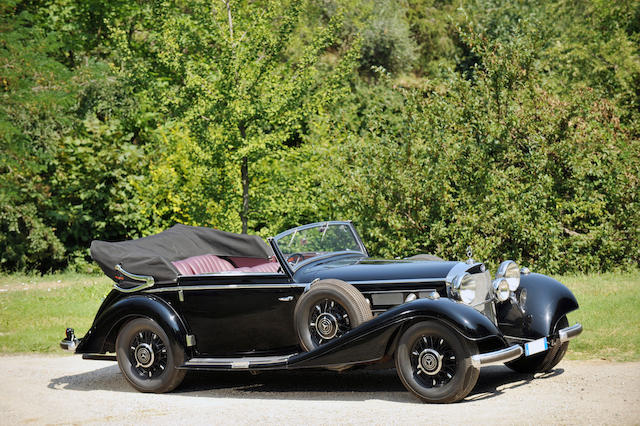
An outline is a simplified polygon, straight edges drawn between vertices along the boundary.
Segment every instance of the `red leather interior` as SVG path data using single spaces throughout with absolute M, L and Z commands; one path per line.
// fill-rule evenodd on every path
M 213 273 L 231 270 L 235 269 L 231 263 L 212 254 L 204 254 L 206 255 L 194 256 L 178 261 L 172 262 L 174 265 L 182 275 L 191 275 L 207 273 Z
M 252 273 L 253 272 L 272 272 L 274 273 L 278 271 L 279 267 L 279 263 L 275 262 L 267 262 L 269 263 L 264 263 L 250 268 Z
M 236 268 L 229 262 L 212 254 L 195 256 L 172 262 L 181 275 L 193 275 L 209 273 L 218 273 L 222 272 L 229 273 L 276 272 L 280 265 L 276 262 L 261 263 L 257 265 L 249 267 L 247 266 Z

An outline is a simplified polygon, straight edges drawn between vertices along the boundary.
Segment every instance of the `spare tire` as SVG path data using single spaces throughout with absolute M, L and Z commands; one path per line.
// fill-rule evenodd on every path
M 314 283 L 308 291 L 299 298 L 294 311 L 294 321 L 300 344 L 304 350 L 309 351 L 340 336 L 372 318 L 370 306 L 364 296 L 354 287 L 346 282 L 334 279 L 327 279 Z
M 408 260 L 413 260 L 432 261 L 443 261 L 443 259 L 435 255 L 429 254 L 420 254 L 405 258 Z

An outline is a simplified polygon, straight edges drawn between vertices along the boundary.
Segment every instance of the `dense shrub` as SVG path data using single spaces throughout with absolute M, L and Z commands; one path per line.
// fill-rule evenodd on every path
M 546 272 L 606 270 L 640 264 L 640 3 L 631 0 L 609 1 L 408 0 L 399 2 L 363 0 L 231 1 L 232 23 L 222 2 L 87 2 L 10 0 L 0 5 L 0 270 L 91 269 L 86 247 L 92 239 L 125 239 L 156 232 L 177 222 L 253 232 L 266 236 L 305 222 L 352 218 L 375 255 L 400 256 L 429 252 L 460 260 L 469 244 L 477 257 L 494 264 L 507 257 Z

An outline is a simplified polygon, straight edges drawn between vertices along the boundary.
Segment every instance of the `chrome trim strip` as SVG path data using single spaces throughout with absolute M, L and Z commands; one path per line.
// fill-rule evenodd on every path
M 223 290 L 246 289 L 263 289 L 286 288 L 304 288 L 308 284 L 296 283 L 290 284 L 238 284 L 218 285 L 214 284 L 210 285 L 178 286 L 157 288 L 146 290 L 145 293 L 155 293 L 161 292 L 182 291 L 211 290 Z
M 118 264 L 113 268 L 128 278 L 134 280 L 138 281 L 142 281 L 145 283 L 138 286 L 131 288 L 127 288 L 121 287 L 116 283 L 112 286 L 117 290 L 124 293 L 130 293 L 142 290 L 153 286 L 155 282 L 153 277 L 151 276 L 134 274 L 127 271 L 119 264 Z
M 576 325 L 559 330 L 559 338 L 561 343 L 565 343 L 581 334 L 583 330 L 583 326 L 579 323 L 574 324 Z
M 404 279 L 382 280 L 368 280 L 360 281 L 352 280 L 347 282 L 353 285 L 362 285 L 385 284 L 392 284 L 415 283 L 431 283 L 438 282 L 444 284 L 444 278 L 413 278 L 411 279 Z M 400 290 L 392 290 L 395 291 L 402 291 Z
M 423 293 L 430 292 L 436 292 L 436 290 L 431 288 L 423 288 L 425 289 L 419 288 L 421 289 L 403 289 L 385 290 L 381 290 L 371 291 L 363 290 L 362 293 L 364 294 L 395 293 L 408 293 L 419 292 Z
M 522 346 L 516 344 L 500 350 L 482 354 L 473 355 L 471 358 L 472 366 L 477 369 L 488 365 L 502 363 L 510 361 L 520 357 L 524 353 Z
M 277 364 L 287 362 L 294 354 L 290 354 L 292 355 L 269 357 L 219 358 L 192 358 L 184 363 L 183 367 L 210 366 L 216 366 L 246 369 L 253 365 L 266 365 Z

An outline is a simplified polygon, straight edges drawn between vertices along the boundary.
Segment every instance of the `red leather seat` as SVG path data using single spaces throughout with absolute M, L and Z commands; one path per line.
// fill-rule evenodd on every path
M 278 271 L 279 267 L 279 263 L 275 262 L 270 262 L 258 265 L 257 265 L 250 268 L 251 272 L 269 272 L 274 273 Z
M 185 275 L 192 275 L 208 273 L 214 273 L 226 271 L 231 271 L 235 269 L 231 263 L 212 254 L 204 254 L 206 255 L 194 256 L 181 260 L 172 262 L 180 274 Z

